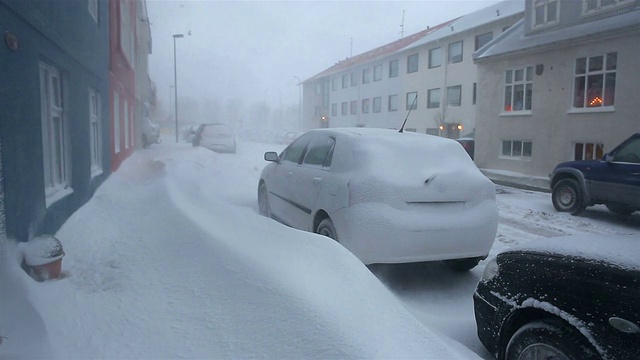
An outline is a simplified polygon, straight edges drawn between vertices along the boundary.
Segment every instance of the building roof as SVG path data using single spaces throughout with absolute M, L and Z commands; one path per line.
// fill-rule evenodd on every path
M 516 24 L 499 38 L 498 37 L 474 54 L 474 60 L 479 61 L 500 56 L 531 51 L 541 48 L 546 48 L 552 46 L 559 46 L 605 36 L 630 30 L 640 30 L 640 8 L 622 14 L 559 29 L 526 35 L 523 20 Z
M 304 83 L 334 74 L 359 64 L 363 64 L 398 52 L 404 50 L 418 47 L 425 44 L 461 33 L 496 20 L 519 13 L 524 12 L 524 1 L 507 0 L 482 9 L 472 13 L 445 22 L 433 27 L 428 27 L 424 30 L 366 52 L 341 61 L 318 74 L 302 82 Z

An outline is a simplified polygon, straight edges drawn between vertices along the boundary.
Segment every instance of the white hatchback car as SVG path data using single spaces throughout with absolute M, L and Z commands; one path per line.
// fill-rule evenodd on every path
M 470 269 L 487 256 L 495 238 L 498 218 L 494 184 L 482 174 L 458 142 L 436 136 L 385 129 L 353 128 L 314 129 L 300 136 L 279 155 L 274 152 L 264 153 L 265 160 L 272 162 L 263 169 L 258 186 L 258 196 L 260 213 L 294 228 L 321 234 L 336 240 L 366 264 L 377 263 L 400 263 L 447 260 L 453 268 L 464 271 Z

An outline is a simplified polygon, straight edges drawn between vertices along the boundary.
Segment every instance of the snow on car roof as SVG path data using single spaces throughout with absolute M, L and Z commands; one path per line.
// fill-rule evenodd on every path
M 571 256 L 588 260 L 601 261 L 606 262 L 621 268 L 640 271 L 640 257 L 638 257 L 638 251 L 640 248 L 640 240 L 637 236 L 625 235 L 601 234 L 585 234 L 583 235 L 577 235 L 539 239 L 515 246 L 507 252 L 531 251 L 539 253 L 556 254 L 567 256 Z

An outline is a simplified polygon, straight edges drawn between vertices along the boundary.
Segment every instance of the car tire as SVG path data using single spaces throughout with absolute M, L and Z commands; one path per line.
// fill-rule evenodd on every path
M 584 193 L 577 181 L 573 179 L 562 179 L 553 187 L 552 194 L 552 202 L 555 209 L 560 212 L 569 212 L 573 215 L 579 215 L 586 207 L 584 197 Z
M 505 358 L 517 360 L 524 359 L 555 359 L 578 360 L 601 359 L 600 355 L 581 333 L 568 324 L 558 319 L 544 319 L 546 320 L 536 321 L 526 324 L 516 331 L 507 344 Z
M 468 258 L 458 259 L 446 260 L 445 263 L 453 270 L 457 272 L 465 272 L 470 270 L 474 268 L 482 259 L 480 256 L 475 258 Z
M 330 218 L 324 218 L 319 224 L 315 232 L 321 235 L 326 236 L 336 241 L 338 241 L 337 233 L 335 228 Z
M 262 181 L 259 186 L 258 193 L 258 197 L 259 213 L 264 216 L 269 217 L 271 217 L 271 213 L 270 206 L 268 198 L 268 192 L 266 186 Z
M 623 204 L 615 203 L 607 203 L 606 206 L 608 210 L 616 214 L 622 215 L 626 216 L 632 214 L 635 210 L 635 209 L 629 206 Z

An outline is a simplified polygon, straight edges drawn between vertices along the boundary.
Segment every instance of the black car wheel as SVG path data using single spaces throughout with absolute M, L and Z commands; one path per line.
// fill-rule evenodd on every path
M 553 187 L 552 194 L 552 201 L 556 210 L 562 212 L 569 212 L 574 215 L 581 213 L 586 207 L 584 200 L 584 193 L 576 180 L 572 179 L 562 179 Z
M 548 319 L 529 323 L 517 330 L 508 343 L 506 351 L 506 359 L 513 360 L 577 360 L 600 359 L 600 355 L 596 351 L 581 333 L 574 328 L 560 320 L 554 319 Z
M 264 183 L 260 183 L 258 193 L 259 210 L 260 214 L 269 217 L 271 216 L 270 205 L 269 206 L 268 194 L 266 186 Z
M 466 258 L 460 259 L 446 260 L 445 262 L 449 267 L 455 271 L 462 272 L 468 271 L 475 267 L 483 259 L 479 257 L 474 258 Z
M 321 235 L 326 236 L 334 240 L 338 241 L 337 234 L 337 233 L 334 226 L 332 222 L 329 218 L 324 218 L 319 224 L 316 232 Z
M 635 210 L 634 208 L 627 206 L 623 204 L 615 203 L 607 203 L 606 206 L 608 210 L 614 213 L 621 215 L 628 215 L 632 214 Z

